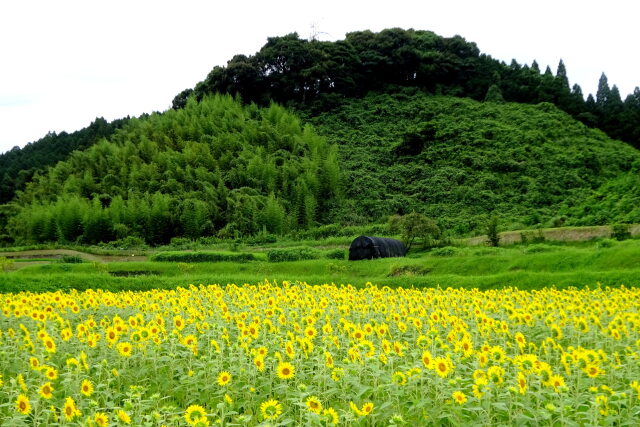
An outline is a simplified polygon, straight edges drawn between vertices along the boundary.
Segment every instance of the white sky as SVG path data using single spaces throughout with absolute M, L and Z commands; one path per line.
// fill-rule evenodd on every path
M 49 132 L 74 131 L 86 126 L 99 115 L 108 120 L 168 109 L 175 94 L 202 81 L 215 65 L 224 65 L 235 54 L 253 54 L 266 42 L 266 38 L 296 31 L 303 37 L 308 37 L 314 22 L 322 40 L 342 39 L 347 32 L 369 29 L 375 31 L 395 27 L 431 30 L 443 36 L 460 35 L 477 44 L 481 51 L 508 63 L 514 58 L 521 64 L 537 60 L 542 71 L 548 64 L 555 73 L 560 57 L 565 62 L 571 84 L 580 83 L 585 95 L 595 92 L 600 74 L 605 71 L 610 85 L 618 84 L 623 98 L 640 84 L 640 58 L 637 47 L 640 36 L 640 27 L 637 23 L 640 4 L 634 0 L 583 1 L 563 0 L 488 0 L 356 1 L 342 0 L 306 1 L 138 0 L 82 1 L 64 0 L 1 0 L 0 5 L 0 152 L 37 140 Z

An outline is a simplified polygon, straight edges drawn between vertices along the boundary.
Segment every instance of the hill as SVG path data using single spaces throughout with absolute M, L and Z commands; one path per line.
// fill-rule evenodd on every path
M 264 110 L 254 105 L 244 107 L 227 96 L 204 97 L 200 103 L 191 98 L 185 108 L 130 121 L 123 129 L 84 152 L 78 152 L 34 180 L 13 204 L 16 210 L 7 228 L 17 242 L 59 241 L 93 243 L 134 235 L 158 245 L 174 237 L 248 237 L 259 233 L 290 234 L 322 224 L 332 224 L 326 232 L 339 232 L 340 226 L 385 223 L 389 215 L 422 212 L 434 218 L 449 235 L 465 235 L 482 232 L 488 215 L 498 215 L 503 228 L 517 229 L 548 225 L 593 225 L 616 222 L 640 222 L 638 208 L 640 197 L 633 189 L 640 163 L 640 153 L 629 145 L 609 138 L 601 131 L 588 128 L 548 102 L 536 105 L 476 101 L 407 90 L 397 95 L 375 94 L 347 101 L 327 112 L 304 119 L 314 126 L 302 126 L 300 119 L 275 104 Z
M 386 215 L 420 211 L 438 220 L 442 228 L 459 235 L 481 230 L 488 214 L 499 214 L 503 225 L 512 228 L 568 224 L 594 225 L 619 221 L 640 222 L 638 207 L 637 174 L 640 163 L 640 152 L 626 144 L 611 139 L 599 130 L 590 129 L 549 103 L 534 105 L 508 103 L 480 102 L 452 97 L 430 96 L 419 91 L 407 91 L 401 95 L 373 94 L 361 99 L 349 100 L 339 107 L 310 119 L 320 133 L 340 147 L 340 163 L 344 181 L 345 200 L 336 216 L 347 222 L 360 223 L 379 220 Z
M 225 237 L 287 232 L 323 221 L 339 193 L 339 174 L 336 148 L 328 144 L 308 126 L 303 127 L 298 119 L 277 105 L 262 109 L 255 106 L 243 106 L 228 96 L 205 97 L 198 103 L 193 100 L 182 109 L 132 120 L 108 140 L 103 140 L 84 151 L 78 151 L 29 183 L 13 204 L 14 214 L 9 218 L 8 231 L 17 242 L 43 242 L 52 241 L 93 243 L 131 236 L 138 236 L 153 244 L 167 243 L 174 236 L 196 237 L 214 234 Z
M 0 204 L 8 202 L 13 199 L 18 191 L 22 191 L 36 173 L 44 171 L 47 167 L 55 165 L 58 161 L 65 160 L 73 151 L 86 149 L 101 139 L 110 137 L 116 130 L 121 128 L 130 118 L 117 119 L 109 122 L 102 118 L 96 118 L 89 126 L 75 132 L 62 132 L 58 134 L 52 132 L 37 141 L 32 142 L 21 148 L 16 146 L 11 150 L 0 155 Z

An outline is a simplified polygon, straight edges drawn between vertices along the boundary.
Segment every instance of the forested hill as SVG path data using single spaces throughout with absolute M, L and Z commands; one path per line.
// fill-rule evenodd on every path
M 448 38 L 439 36 L 429 31 L 406 30 L 395 28 L 379 32 L 361 31 L 347 34 L 344 40 L 329 42 L 300 39 L 297 34 L 271 38 L 254 56 L 235 55 L 225 67 L 215 67 L 203 81 L 177 95 L 173 102 L 174 108 L 181 108 L 189 96 L 194 95 L 199 99 L 206 94 L 217 93 L 240 94 L 244 101 L 266 105 L 273 100 L 315 114 L 326 111 L 346 99 L 362 97 L 371 91 L 397 93 L 401 88 L 414 87 L 431 94 L 465 97 L 477 100 L 505 100 L 510 102 L 531 103 L 550 102 L 589 126 L 598 127 L 615 139 L 620 139 L 640 148 L 640 88 L 623 100 L 618 88 L 610 85 L 604 72 L 600 79 L 597 93 L 584 99 L 581 88 L 577 85 L 570 86 L 565 64 L 560 60 L 555 76 L 549 68 L 542 72 L 534 60 L 530 67 L 513 61 L 508 65 L 480 52 L 476 45 L 459 36 Z
M 115 131 L 123 126 L 129 119 L 129 117 L 108 122 L 103 118 L 97 118 L 87 127 L 71 133 L 63 132 L 58 134 L 51 132 L 42 138 L 23 147 L 15 147 L 11 150 L 0 155 L 0 204 L 5 203 L 13 199 L 17 191 L 22 191 L 25 187 L 26 183 L 30 181 L 36 172 L 40 172 L 62 160 L 66 159 L 70 153 L 76 150 L 84 150 L 103 138 L 109 138 Z
M 34 179 L 12 205 L 14 211 L 7 228 L 12 238 L 19 242 L 41 242 L 52 241 L 94 243 L 135 235 L 153 244 L 167 243 L 174 236 L 195 237 L 213 235 L 232 238 L 262 232 L 280 234 L 326 221 L 339 195 L 339 170 L 336 147 L 328 144 L 308 126 L 302 126 L 298 118 L 276 104 L 266 108 L 243 106 L 228 96 L 205 97 L 198 103 L 192 100 L 182 109 L 130 120 L 124 128 L 86 150 L 74 152 L 69 158 Z
M 311 119 L 318 132 L 339 146 L 346 198 L 334 216 L 348 223 L 367 223 L 395 213 L 422 212 L 437 220 L 442 228 L 458 235 L 470 232 L 481 232 L 489 215 L 499 215 L 502 225 L 515 229 L 537 225 L 602 224 L 617 222 L 640 222 L 640 152 L 627 144 L 613 140 L 599 130 L 590 129 L 549 103 L 534 105 L 510 103 L 479 102 L 467 99 L 427 95 L 420 91 L 407 91 L 403 94 L 381 94 L 348 101 L 341 106 Z
M 253 236 L 262 232 L 276 234 L 293 233 L 323 224 L 362 225 L 386 222 L 390 215 L 420 211 L 435 219 L 451 235 L 482 232 L 488 215 L 499 215 L 503 227 L 524 228 L 539 225 L 599 224 L 617 222 L 640 222 L 640 152 L 629 145 L 609 138 L 601 131 L 588 128 L 548 102 L 535 105 L 478 101 L 453 97 L 427 95 L 423 91 L 407 89 L 398 95 L 374 94 L 344 102 L 341 106 L 309 119 L 315 127 L 303 126 L 301 120 L 281 107 L 244 106 L 227 96 L 204 97 L 199 103 L 190 98 L 184 108 L 133 120 L 109 139 L 73 155 L 30 183 L 14 204 L 7 230 L 18 243 L 51 241 L 92 243 L 136 235 L 153 244 L 164 243 L 175 237 L 216 236 L 230 238 Z
M 333 42 L 300 39 L 296 34 L 271 38 L 254 56 L 236 55 L 223 67 L 215 67 L 203 81 L 175 96 L 173 108 L 183 108 L 190 94 L 200 99 L 207 94 L 219 93 L 240 94 L 245 103 L 255 102 L 266 107 L 272 101 L 294 107 L 303 114 L 316 115 L 329 110 L 347 100 L 364 96 L 371 91 L 395 94 L 406 88 L 417 88 L 425 93 L 463 97 L 479 100 L 502 100 L 521 103 L 551 102 L 590 127 L 598 127 L 613 137 L 640 147 L 640 89 L 623 99 L 617 87 L 610 86 L 605 75 L 601 76 L 597 93 L 585 100 L 579 85 L 570 86 L 565 64 L 561 61 L 554 75 L 548 68 L 542 73 L 535 61 L 529 66 L 512 62 L 508 65 L 480 52 L 476 45 L 459 36 L 448 38 L 426 31 L 404 30 L 395 28 L 379 32 L 361 31 L 347 34 L 344 40 Z M 90 126 L 76 132 L 51 133 L 21 149 L 16 148 L 0 156 L 0 204 L 10 201 L 36 173 L 68 157 L 72 151 L 85 149 L 103 138 L 107 138 L 126 123 L 127 119 L 116 120 L 110 123 L 97 118 Z

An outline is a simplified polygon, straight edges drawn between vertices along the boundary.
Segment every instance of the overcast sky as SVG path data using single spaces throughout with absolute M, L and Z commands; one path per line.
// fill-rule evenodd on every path
M 595 93 L 599 76 L 604 70 L 611 84 L 617 84 L 624 97 L 640 84 L 640 62 L 637 45 L 640 40 L 639 3 L 634 0 L 585 1 L 555 0 L 519 1 L 515 0 L 367 1 L 284 1 L 154 0 L 66 1 L 2 0 L 0 4 L 0 152 L 37 140 L 49 132 L 74 131 L 86 126 L 99 115 L 108 120 L 148 112 L 166 110 L 177 93 L 203 79 L 215 65 L 224 65 L 236 53 L 253 54 L 266 42 L 266 38 L 296 31 L 303 37 L 309 37 L 313 23 L 322 40 L 342 39 L 347 32 L 369 29 L 375 31 L 395 27 L 430 30 L 444 36 L 460 35 L 477 44 L 481 51 L 509 63 L 512 59 L 529 64 L 536 58 L 542 70 L 549 64 L 554 74 L 561 57 L 565 62 L 571 84 L 579 83 L 585 94 Z

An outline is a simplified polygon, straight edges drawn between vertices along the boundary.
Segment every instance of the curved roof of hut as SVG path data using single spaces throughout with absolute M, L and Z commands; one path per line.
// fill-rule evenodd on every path
M 395 239 L 370 236 L 359 236 L 351 243 L 350 250 L 350 259 L 359 259 L 385 257 L 400 257 L 406 255 L 406 246 L 400 241 Z

